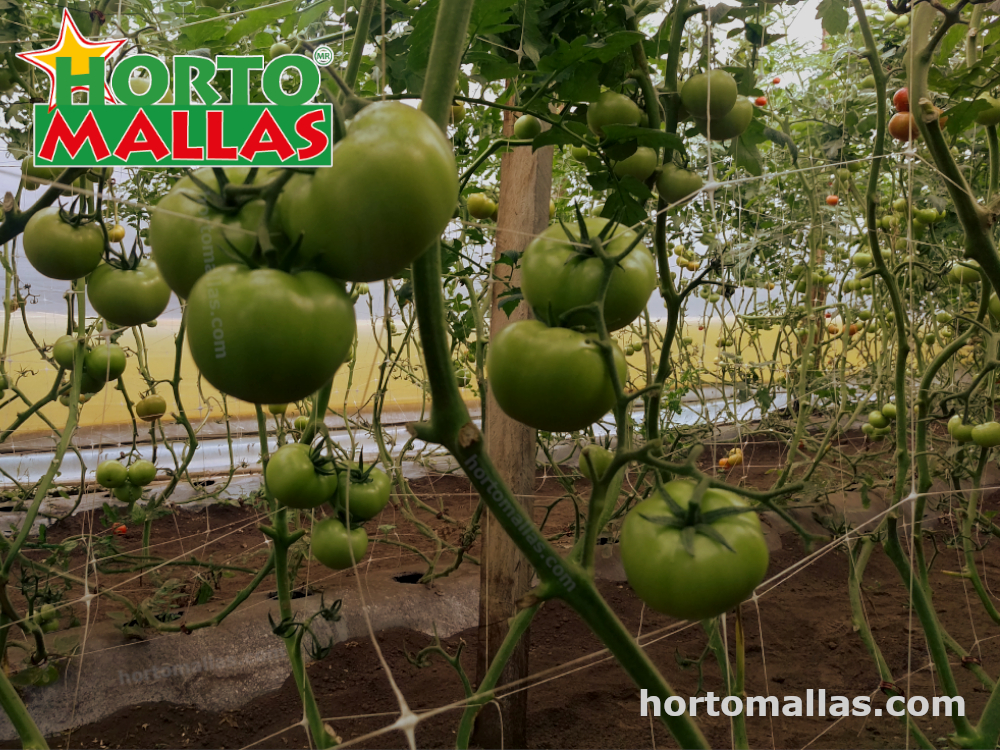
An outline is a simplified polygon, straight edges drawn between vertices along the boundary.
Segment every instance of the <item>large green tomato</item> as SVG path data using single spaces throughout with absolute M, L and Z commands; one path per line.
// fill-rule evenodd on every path
M 53 358 L 59 366 L 71 370 L 73 367 L 77 349 L 77 340 L 75 336 L 67 335 L 63 335 L 58 338 L 53 346 L 52 353 Z M 83 350 L 85 355 L 86 349 Z
M 639 125 L 643 111 L 632 100 L 621 94 L 611 91 L 603 91 L 598 98 L 587 107 L 587 122 L 590 130 L 600 137 L 604 137 L 604 127 L 610 125 Z
M 312 459 L 310 446 L 303 443 L 291 443 L 283 446 L 269 459 L 265 472 L 265 478 L 268 488 L 277 500 L 286 507 L 305 509 L 317 507 L 325 502 L 333 500 L 339 484 L 337 474 L 334 470 L 332 463 L 327 462 L 323 473 L 319 472 Z
M 973 284 L 981 281 L 981 276 L 979 271 L 980 265 L 975 261 L 971 260 L 953 261 L 948 272 L 948 279 L 953 283 L 966 285 L 967 284 Z
M 703 135 L 709 138 L 709 126 L 711 140 L 727 140 L 738 137 L 748 128 L 754 114 L 754 106 L 746 96 L 739 96 L 728 114 L 720 118 L 713 118 L 709 120 L 695 118 L 696 129 Z
M 25 188 L 29 190 L 33 190 L 39 187 L 40 183 L 30 178 L 39 178 L 47 180 L 54 180 L 58 178 L 63 170 L 62 168 L 48 167 L 35 167 L 33 156 L 29 155 L 22 160 L 21 165 L 22 178 L 25 184 Z
M 363 527 L 349 531 L 338 518 L 327 518 L 313 526 L 311 533 L 313 554 L 323 565 L 334 570 L 342 570 L 351 568 L 353 564 L 360 563 L 366 553 L 368 545 L 368 536 Z
M 135 406 L 135 414 L 142 420 L 148 422 L 153 422 L 163 417 L 166 412 L 167 403 L 164 397 L 157 394 L 150 394 L 140 400 Z
M 113 490 L 113 495 L 119 500 L 129 504 L 133 503 L 142 497 L 143 488 L 132 484 L 129 481 Z
M 612 381 L 606 369 L 604 358 L 593 334 L 588 335 L 565 328 L 550 328 L 537 319 L 512 323 L 504 328 L 490 343 L 487 360 L 489 384 L 501 409 L 514 419 L 537 429 L 549 431 L 574 431 L 584 429 L 608 413 L 614 404 L 615 394 Z M 620 382 L 624 386 L 627 368 L 625 358 L 618 346 L 613 344 L 614 359 Z
M 149 257 L 140 261 L 136 268 L 131 270 L 119 269 L 104 263 L 92 272 L 88 280 L 87 291 L 88 300 L 96 312 L 108 321 L 120 326 L 134 326 L 144 324 L 156 319 L 166 308 L 170 298 L 170 290 L 159 271 L 155 261 Z
M 601 478 L 610 466 L 614 458 L 614 453 L 605 447 L 594 444 L 589 444 L 582 450 L 579 465 L 580 471 L 585 478 L 591 481 Z
M 140 459 L 133 462 L 127 469 L 127 474 L 128 482 L 137 487 L 142 487 L 148 485 L 155 479 L 156 473 L 156 467 L 151 461 L 144 459 Z
M 216 267 L 237 262 L 228 254 L 227 249 L 249 257 L 257 242 L 257 230 L 264 208 L 264 201 L 250 201 L 235 215 L 224 214 L 203 203 L 203 194 L 190 177 L 184 176 L 153 210 L 149 225 L 149 239 L 153 257 L 166 284 L 181 298 L 187 298 L 196 281 L 203 275 Z M 203 168 L 193 174 L 215 191 L 219 186 L 212 169 Z M 246 176 L 247 168 L 225 168 L 230 182 L 242 183 Z
M 120 345 L 113 343 L 99 345 L 90 350 L 85 357 L 84 364 L 85 372 L 92 377 L 103 382 L 113 381 L 118 379 L 126 369 L 126 354 Z
M 981 111 L 976 114 L 976 123 L 982 126 L 991 126 L 1000 125 L 1000 100 L 997 99 L 987 94 L 978 97 L 978 101 L 986 102 L 990 107 Z
M 656 168 L 658 161 L 657 152 L 652 148 L 639 146 L 634 154 L 620 161 L 614 163 L 613 170 L 617 177 L 631 176 L 642 182 L 649 178 Z
M 353 469 L 343 473 L 337 492 L 337 507 L 349 512 L 352 518 L 367 520 L 376 517 L 388 503 L 391 489 L 391 481 L 386 473 L 376 468 L 371 468 L 366 477 L 361 476 L 362 472 Z
M 972 441 L 977 445 L 981 447 L 991 448 L 1000 445 L 1000 423 L 994 421 L 990 421 L 974 427 L 971 432 Z
M 35 213 L 25 227 L 23 241 L 25 254 L 32 267 L 44 276 L 59 280 L 73 280 L 87 275 L 93 271 L 101 261 L 104 249 L 104 237 L 98 224 L 92 223 L 74 226 L 61 219 L 58 206 L 50 206 Z
M 947 424 L 947 429 L 950 435 L 959 443 L 964 443 L 972 441 L 972 437 L 973 431 L 976 425 L 968 425 L 963 422 L 961 415 L 955 414 L 949 420 Z
M 449 142 L 434 122 L 424 113 L 399 102 L 379 102 L 365 108 L 349 122 L 348 135 L 333 148 L 331 166 L 317 169 L 306 191 L 298 187 L 298 200 L 287 201 L 281 211 L 286 233 L 292 242 L 302 236 L 302 259 L 314 259 L 318 269 L 336 278 L 353 281 L 385 280 L 401 272 L 441 236 L 455 212 L 459 189 L 456 165 Z
M 557 326 L 562 315 L 572 309 L 593 303 L 597 300 L 604 277 L 603 261 L 587 247 L 580 247 L 580 225 L 565 223 L 565 231 L 562 224 L 554 224 L 530 243 L 521 259 L 521 286 L 524 297 L 534 309 L 538 318 Z M 655 263 L 649 250 L 640 241 L 625 258 L 614 268 L 604 302 L 604 315 L 609 331 L 617 330 L 631 323 L 644 309 L 657 283 Z M 606 253 L 619 255 L 636 240 L 636 234 L 626 227 L 617 224 L 605 244 Z M 597 328 L 594 316 L 582 311 L 573 314 L 563 325 Z M 589 237 L 595 238 L 611 221 L 598 217 L 584 219 Z
M 738 91 L 736 82 L 732 75 L 721 69 L 715 69 L 710 72 L 695 74 L 684 83 L 680 92 L 681 101 L 687 111 L 695 118 L 706 119 L 710 117 L 714 120 L 725 117 L 733 108 L 737 100 Z
M 686 550 L 682 540 L 685 531 L 656 523 L 653 519 L 673 516 L 663 493 L 667 493 L 684 510 L 688 507 L 695 485 L 687 480 L 676 480 L 668 483 L 630 511 L 623 525 L 620 540 L 622 561 L 629 583 L 641 599 L 654 610 L 681 619 L 704 619 L 714 617 L 735 607 L 747 598 L 762 581 L 767 570 L 769 554 L 756 513 L 748 512 L 725 516 L 711 523 L 711 527 L 725 539 L 731 550 L 709 536 L 699 533 L 693 536 L 693 555 Z M 733 492 L 709 488 L 700 499 L 702 514 L 719 509 L 747 507 L 747 502 Z
M 109 489 L 114 489 L 120 487 L 126 483 L 128 479 L 126 468 L 117 460 L 105 460 L 98 465 L 96 472 L 96 478 L 98 483 L 102 486 Z
M 542 129 L 540 122 L 534 115 L 526 114 L 519 117 L 515 122 L 513 128 L 513 133 L 515 138 L 524 140 L 533 139 L 540 134 Z
M 662 169 L 656 180 L 657 189 L 660 196 L 665 202 L 672 204 L 678 203 L 697 193 L 705 184 L 700 174 L 680 167 L 672 163 L 667 163 Z
M 187 305 L 188 339 L 193 359 L 204 377 L 220 391 L 245 401 L 264 404 L 293 402 L 310 395 L 328 382 L 345 359 L 353 342 L 356 328 L 352 302 L 341 284 L 320 273 L 308 271 L 293 275 L 274 269 L 251 270 L 247 267 L 227 264 L 205 274 L 192 289 Z

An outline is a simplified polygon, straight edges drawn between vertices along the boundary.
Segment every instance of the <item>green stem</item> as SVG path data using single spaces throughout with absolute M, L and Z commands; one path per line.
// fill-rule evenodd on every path
M 44 737 L 30 716 L 27 709 L 7 675 L 5 669 L 0 669 L 0 706 L 17 732 L 24 750 L 48 750 L 48 745 Z
M 342 80 L 348 88 L 353 89 L 357 80 L 369 32 L 376 0 L 362 0 L 358 13 L 358 19 L 347 67 Z

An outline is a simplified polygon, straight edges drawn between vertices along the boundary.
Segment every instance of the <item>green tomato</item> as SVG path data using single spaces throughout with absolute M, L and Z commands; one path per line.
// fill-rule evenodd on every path
M 283 42 L 277 42 L 270 46 L 268 53 L 268 59 L 272 60 L 283 55 L 287 55 L 292 53 L 291 47 L 287 44 Z
M 89 223 L 74 227 L 60 218 L 58 206 L 50 206 L 35 213 L 28 222 L 24 231 L 23 244 L 26 257 L 34 269 L 46 277 L 59 280 L 73 280 L 87 275 L 95 269 L 101 261 L 104 249 L 104 236 L 97 223 Z
M 313 526 L 311 531 L 313 555 L 325 566 L 334 570 L 345 570 L 362 561 L 367 551 L 368 543 L 367 531 L 360 527 L 349 531 L 339 519 L 330 517 L 323 520 Z
M 872 265 L 873 261 L 873 256 L 868 253 L 859 253 L 854 254 L 851 259 L 853 265 L 858 268 L 866 268 Z
M 376 468 L 372 468 L 365 479 L 355 468 L 343 472 L 336 496 L 337 508 L 348 512 L 353 519 L 368 520 L 378 515 L 389 501 L 391 490 L 391 481 L 386 473 Z
M 538 317 L 553 325 L 558 323 L 562 315 L 572 309 L 590 304 L 598 299 L 604 278 L 604 262 L 594 255 L 580 252 L 580 231 L 579 224 L 553 224 L 528 245 L 521 259 L 521 288 L 525 299 L 535 310 Z M 632 322 L 644 309 L 656 285 L 655 263 L 649 250 L 640 241 L 613 271 L 604 302 L 605 321 L 610 331 L 618 330 Z M 619 224 L 608 235 L 605 250 L 612 255 L 619 255 L 637 239 L 635 233 Z M 564 325 L 593 328 L 597 325 L 592 315 L 581 311 L 571 315 Z M 588 235 L 595 239 L 610 223 L 608 219 L 591 217 L 584 220 Z
M 613 164 L 614 174 L 620 178 L 627 176 L 631 176 L 643 183 L 652 175 L 656 168 L 658 160 L 657 152 L 652 148 L 640 146 L 636 150 L 634 154 Z
M 156 473 L 156 466 L 150 461 L 144 459 L 140 459 L 133 462 L 127 469 L 127 477 L 130 484 L 136 487 L 143 487 L 149 484 L 155 479 Z
M 105 382 L 117 380 L 126 369 L 126 356 L 122 347 L 117 344 L 101 344 L 90 350 L 86 355 L 84 362 L 86 373 L 96 379 Z
M 868 416 L 868 421 L 875 429 L 883 429 L 889 425 L 889 419 L 879 410 L 872 410 Z
M 723 117 L 706 120 L 695 118 L 695 124 L 699 133 L 716 141 L 727 140 L 740 136 L 748 127 L 754 115 L 754 105 L 747 97 L 739 96 L 728 114 Z
M 506 327 L 490 342 L 487 359 L 490 386 L 501 409 L 514 419 L 537 429 L 549 431 L 573 431 L 585 428 L 608 413 L 615 401 L 615 392 L 600 349 L 594 337 L 565 328 L 550 328 L 537 319 L 514 322 Z M 612 344 L 619 381 L 624 384 L 627 372 L 625 357 L 617 345 Z
M 967 260 L 953 262 L 948 272 L 948 277 L 951 282 L 964 285 L 973 284 L 981 281 L 981 276 L 979 271 L 980 265 L 975 261 Z
M 136 415 L 142 420 L 148 422 L 152 422 L 162 417 L 166 412 L 166 401 L 164 397 L 156 394 L 150 394 L 142 399 L 136 404 L 135 409 Z
M 964 424 L 961 416 L 955 413 L 951 418 L 947 424 L 947 428 L 950 435 L 959 443 L 964 443 L 972 441 L 973 430 L 977 426 Z
M 1000 125 L 1000 100 L 997 99 L 987 94 L 983 94 L 976 100 L 984 102 L 989 106 L 976 114 L 976 123 L 982 126 L 993 126 Z
M 525 140 L 529 140 L 533 139 L 541 133 L 542 129 L 541 123 L 534 115 L 526 114 L 519 117 L 515 122 L 513 128 L 513 133 L 515 138 Z
M 996 321 L 1000 321 L 1000 299 L 995 292 L 991 294 L 988 305 L 988 309 L 990 314 Z
M 498 205 L 490 197 L 483 193 L 477 193 L 469 196 L 467 200 L 467 206 L 470 216 L 478 220 L 485 220 L 491 218 Z
M 588 125 L 591 131 L 601 138 L 605 136 L 604 127 L 612 125 L 637 125 L 641 122 L 642 111 L 632 100 L 621 94 L 609 90 L 601 93 L 595 101 L 589 104 L 586 116 Z
M 571 149 L 571 157 L 577 161 L 582 162 L 586 160 L 591 154 L 588 148 L 584 146 L 573 146 Z
M 579 466 L 581 472 L 586 479 L 593 481 L 602 477 L 610 466 L 614 457 L 614 453 L 607 449 L 601 446 L 593 444 L 588 444 L 582 451 Z
M 367 106 L 351 120 L 347 136 L 333 147 L 332 166 L 319 168 L 307 188 L 281 210 L 286 232 L 292 240 L 302 237 L 301 253 L 304 260 L 313 259 L 322 271 L 334 277 L 351 281 L 385 280 L 401 272 L 442 234 L 453 216 L 458 196 L 457 169 L 450 145 L 438 126 L 425 113 L 398 102 L 380 102 Z
M 665 494 L 669 495 L 683 510 L 689 506 L 695 485 L 688 480 L 673 480 L 631 510 L 623 524 L 620 541 L 622 561 L 629 583 L 641 599 L 654 610 L 681 619 L 701 620 L 714 617 L 736 607 L 754 592 L 766 573 L 769 560 L 767 545 L 756 512 L 745 512 L 721 517 L 709 525 L 728 543 L 729 548 L 705 534 L 695 534 L 692 540 L 693 555 L 686 550 L 682 537 L 686 532 L 656 523 L 654 519 L 672 516 Z M 727 490 L 707 489 L 701 499 L 701 513 L 708 513 L 714 510 L 749 507 L 744 499 Z
M 117 460 L 105 460 L 98 465 L 96 472 L 96 478 L 98 483 L 102 486 L 108 489 L 114 489 L 120 487 L 125 484 L 128 479 L 126 468 Z
M 127 481 L 126 483 L 112 490 L 114 497 L 120 501 L 131 504 L 138 500 L 142 497 L 143 490 L 142 487 L 134 485 Z
M 694 195 L 703 188 L 704 182 L 700 174 L 693 171 L 681 168 L 672 163 L 667 163 L 662 169 L 656 180 L 657 191 L 664 201 L 671 204 L 679 203 Z
M 289 404 L 285 403 L 280 404 L 271 404 L 266 407 L 269 413 L 275 416 L 284 415 L 287 411 L 288 405 Z
M 881 407 L 881 412 L 887 419 L 892 420 L 896 419 L 897 415 L 897 409 L 896 404 L 892 403 L 887 403 Z
M 283 446 L 269 459 L 265 472 L 265 480 L 271 493 L 283 506 L 302 509 L 314 508 L 334 498 L 339 483 L 337 474 L 333 470 L 332 463 L 326 462 L 323 473 L 318 471 L 312 459 L 310 446 L 302 443 L 291 443 Z
M 188 340 L 193 359 L 207 381 L 223 392 L 248 402 L 264 404 L 293 402 L 310 395 L 329 381 L 347 356 L 355 336 L 356 328 L 353 304 L 342 285 L 321 273 L 306 271 L 294 275 L 275 269 L 252 270 L 242 266 L 223 265 L 204 275 L 194 286 L 187 304 Z
M 164 280 L 154 260 L 146 257 L 132 270 L 118 269 L 103 262 L 89 276 L 87 288 L 88 300 L 96 312 L 108 321 L 124 327 L 141 325 L 156 319 L 166 308 L 170 298 L 170 289 Z
M 29 155 L 22 160 L 21 165 L 22 178 L 25 184 L 25 188 L 29 190 L 33 190 L 39 187 L 40 183 L 30 178 L 38 178 L 46 180 L 56 180 L 62 173 L 62 168 L 35 166 L 33 156 Z
M 52 353 L 53 358 L 60 367 L 71 370 L 74 365 L 74 361 L 77 349 L 77 340 L 75 336 L 67 335 L 63 335 L 58 338 L 53 346 Z M 84 354 L 86 353 L 86 349 L 84 349 Z
M 687 80 L 683 85 L 680 92 L 681 101 L 687 111 L 696 119 L 713 119 L 712 129 L 715 130 L 716 122 L 730 113 L 737 101 L 738 90 L 736 82 L 732 75 L 721 69 L 715 69 L 707 73 L 698 73 Z
M 971 432 L 971 437 L 973 442 L 980 447 L 990 448 L 1000 446 L 1000 423 L 994 421 L 990 421 L 974 427 Z
M 223 214 L 202 203 L 202 194 L 190 177 L 183 177 L 153 210 L 149 225 L 149 240 L 152 250 L 152 256 L 166 284 L 182 299 L 189 296 L 194 285 L 205 273 L 219 266 L 236 263 L 228 253 L 234 251 L 244 256 L 250 256 L 257 242 L 257 231 L 264 207 L 263 201 L 253 201 L 247 204 L 235 215 Z M 193 175 L 213 189 L 218 189 L 218 183 L 210 167 L 194 171 Z M 242 183 L 246 177 L 248 169 L 231 167 L 224 170 L 231 183 Z

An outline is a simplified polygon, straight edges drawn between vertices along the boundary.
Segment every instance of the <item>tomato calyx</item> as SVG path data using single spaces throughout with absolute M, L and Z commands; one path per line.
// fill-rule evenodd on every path
M 363 449 L 359 456 L 358 462 L 356 466 L 349 466 L 348 474 L 351 484 L 368 484 L 374 481 L 371 477 L 372 472 L 377 466 L 372 462 L 366 469 L 363 460 Z
M 666 516 L 647 516 L 639 513 L 641 518 L 651 523 L 681 531 L 681 540 L 685 550 L 690 556 L 695 557 L 694 542 L 697 535 L 702 535 L 718 543 L 731 552 L 735 553 L 734 549 L 713 525 L 717 521 L 726 517 L 755 511 L 753 507 L 732 507 L 703 512 L 701 508 L 701 499 L 710 486 L 706 480 L 696 486 L 685 510 L 662 486 L 658 488 L 664 497 L 672 515 Z

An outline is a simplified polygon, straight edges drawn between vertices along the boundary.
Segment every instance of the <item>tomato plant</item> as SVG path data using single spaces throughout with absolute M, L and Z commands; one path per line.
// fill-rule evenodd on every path
M 597 302 L 604 277 L 604 262 L 586 242 L 590 238 L 600 238 L 605 254 L 616 257 L 631 249 L 614 268 L 604 299 L 603 312 L 609 330 L 617 330 L 631 323 L 643 310 L 656 284 L 656 271 L 652 256 L 634 232 L 601 218 L 586 218 L 582 225 L 553 224 L 527 247 L 521 260 L 522 276 L 522 292 L 538 317 L 552 325 L 582 325 L 592 328 L 596 326 L 595 313 L 577 309 Z
M 703 619 L 716 616 L 737 606 L 751 594 L 766 574 L 769 556 L 759 520 L 742 498 L 730 491 L 708 488 L 702 493 L 697 505 L 693 503 L 696 484 L 683 480 L 671 481 L 631 510 L 622 527 L 621 539 L 622 561 L 629 583 L 644 602 L 654 610 L 682 619 Z
M 195 284 L 188 300 L 190 352 L 202 375 L 213 385 L 225 393 L 252 403 L 286 403 L 306 397 L 326 383 L 345 359 L 355 336 L 356 329 L 352 302 L 342 285 L 322 274 L 308 271 L 293 275 L 274 269 L 251 270 L 245 267 L 227 264 L 210 271 Z
M 300 194 L 281 209 L 285 230 L 291 240 L 302 239 L 302 256 L 313 259 L 320 269 L 333 277 L 353 281 L 373 281 L 389 278 L 401 272 L 440 236 L 454 211 L 458 197 L 458 181 L 451 146 L 438 127 L 424 113 L 397 102 L 381 102 L 366 107 L 352 120 L 347 137 L 335 145 L 330 168 L 319 168 Z
M 391 481 L 386 473 L 372 466 L 366 469 L 362 466 L 356 467 L 351 466 L 343 472 L 336 494 L 337 507 L 355 519 L 366 520 L 376 517 L 388 503 L 391 490 Z
M 312 526 L 312 554 L 325 566 L 334 570 L 342 570 L 350 568 L 355 564 L 360 563 L 367 551 L 368 537 L 364 528 L 347 529 L 338 518 L 327 518 Z
M 87 290 L 88 300 L 97 312 L 107 320 L 120 326 L 134 326 L 144 324 L 156 319 L 166 308 L 170 298 L 170 290 L 152 259 L 143 259 L 133 268 L 118 268 L 106 263 L 100 265 L 89 275 Z
M 50 207 L 41 210 L 32 216 L 24 230 L 24 252 L 32 266 L 40 273 L 52 279 L 71 280 L 84 277 L 96 268 L 101 261 L 104 249 L 104 237 L 98 225 L 93 223 L 83 223 L 65 215 L 59 207 Z
M 600 349 L 594 337 L 565 328 L 549 328 L 543 322 L 531 320 L 509 324 L 491 343 L 487 360 L 487 370 L 494 396 L 502 410 L 516 420 L 540 430 L 567 431 L 583 429 L 604 416 L 614 406 L 615 392 Z M 621 350 L 613 344 L 612 349 L 619 380 L 625 381 L 626 363 Z
M 316 507 L 335 498 L 338 487 L 338 477 L 332 463 L 304 443 L 291 443 L 283 446 L 271 457 L 267 464 L 265 475 L 268 488 L 279 502 L 286 507 L 305 509 Z

